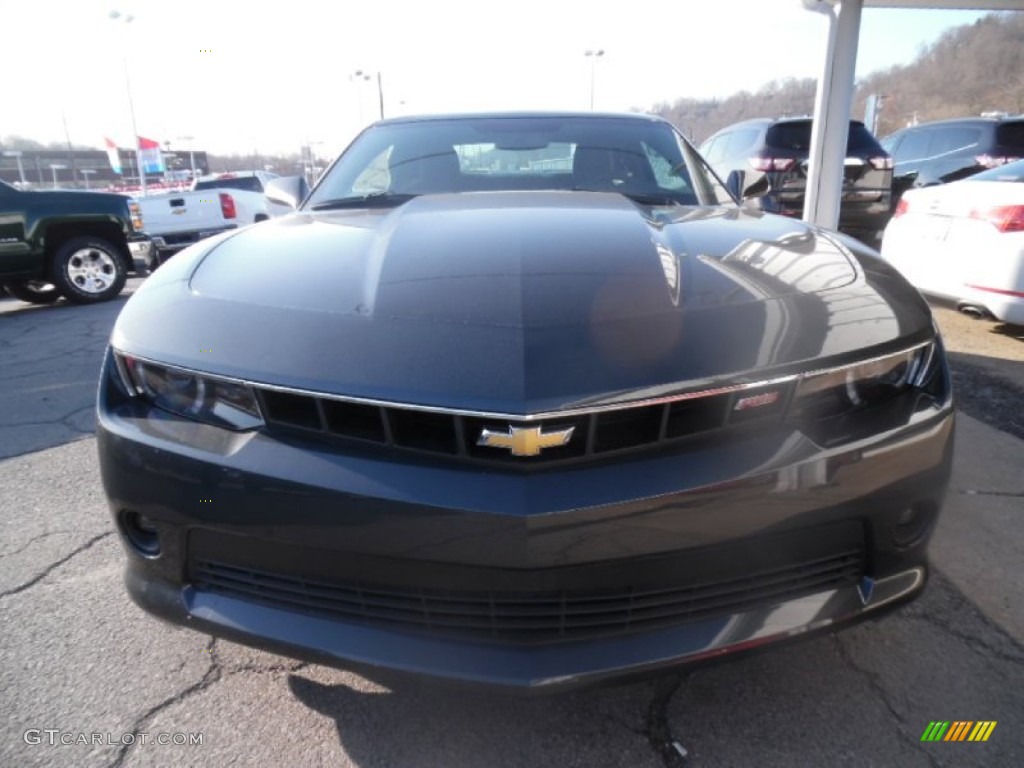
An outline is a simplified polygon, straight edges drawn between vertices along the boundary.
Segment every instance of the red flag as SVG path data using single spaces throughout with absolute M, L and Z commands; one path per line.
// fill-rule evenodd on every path
M 115 142 L 108 138 L 104 139 L 106 145 L 109 162 L 113 171 L 118 174 L 122 174 L 122 168 L 119 154 L 117 146 Z

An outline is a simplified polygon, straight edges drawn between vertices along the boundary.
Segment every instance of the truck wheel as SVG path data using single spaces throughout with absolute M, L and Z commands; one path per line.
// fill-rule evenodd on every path
M 107 241 L 94 236 L 74 238 L 62 244 L 54 253 L 51 265 L 53 279 L 60 292 L 71 302 L 81 304 L 95 303 L 109 300 L 117 296 L 124 287 L 127 277 L 127 272 L 124 261 L 116 248 Z
M 5 283 L 6 290 L 14 297 L 26 302 L 36 304 L 51 304 L 57 301 L 61 296 L 60 292 L 53 284 L 37 281 L 19 281 Z

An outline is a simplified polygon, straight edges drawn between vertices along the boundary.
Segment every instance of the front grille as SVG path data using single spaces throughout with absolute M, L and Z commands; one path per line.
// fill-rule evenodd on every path
M 433 412 L 413 407 L 370 404 L 262 388 L 256 390 L 269 431 L 302 434 L 462 458 L 467 460 L 512 465 L 523 468 L 644 448 L 748 424 L 761 427 L 782 421 L 792 384 L 785 383 L 658 404 L 530 421 Z M 483 429 L 507 433 L 511 428 L 527 429 L 539 427 L 544 435 L 572 428 L 572 437 L 565 446 L 547 447 L 537 455 L 515 455 L 511 451 L 478 445 Z M 745 408 L 739 403 L 768 393 L 776 398 L 769 407 Z
M 632 633 L 676 625 L 701 618 L 727 614 L 855 584 L 864 575 L 864 545 L 848 542 L 847 548 L 786 565 L 762 569 L 744 575 L 705 581 L 686 580 L 677 582 L 601 588 L 535 591 L 442 589 L 376 584 L 354 581 L 341 583 L 251 568 L 204 558 L 191 561 L 190 580 L 198 589 L 312 615 L 401 630 L 497 642 L 527 644 L 577 640 Z

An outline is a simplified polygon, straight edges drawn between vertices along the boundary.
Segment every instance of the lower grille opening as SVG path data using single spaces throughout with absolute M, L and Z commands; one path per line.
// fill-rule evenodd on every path
M 190 561 L 190 581 L 198 589 L 297 612 L 375 626 L 476 640 L 522 644 L 551 643 L 625 634 L 661 628 L 856 584 L 864 574 L 864 546 L 852 543 L 846 549 L 788 564 L 719 580 L 637 584 L 611 588 L 534 591 L 436 589 L 339 580 L 331 581 L 243 566 L 207 558 Z

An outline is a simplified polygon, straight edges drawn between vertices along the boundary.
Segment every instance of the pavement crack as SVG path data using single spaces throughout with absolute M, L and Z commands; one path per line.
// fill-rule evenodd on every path
M 85 413 L 92 414 L 95 408 L 95 404 L 90 404 L 79 408 L 60 419 L 60 423 L 69 429 L 80 434 L 95 434 L 95 426 L 91 425 L 89 429 L 84 429 L 72 423 L 72 419 L 80 414 Z
M 22 592 L 30 588 L 45 578 L 55 570 L 73 558 L 89 549 L 97 543 L 113 535 L 114 531 L 108 531 L 94 537 L 67 555 L 59 559 L 48 566 L 40 573 L 35 576 L 28 581 L 10 590 L 0 593 L 0 599 L 8 597 Z
M 249 672 L 256 674 L 283 672 L 293 673 L 301 670 L 311 665 L 307 662 L 299 663 L 277 664 L 266 665 L 254 664 L 244 664 L 226 671 L 224 674 L 224 680 L 240 673 Z
M 43 420 L 36 420 L 20 422 L 8 422 L 0 423 L 0 427 L 5 428 L 32 426 L 46 426 L 61 425 L 71 430 L 86 434 L 92 434 L 94 430 L 85 431 L 74 425 L 66 423 L 68 420 L 83 412 L 91 411 L 96 406 L 91 403 L 89 405 L 81 406 L 74 409 L 66 414 Z
M 659 755 L 665 768 L 682 768 L 687 762 L 677 749 L 668 721 L 668 708 L 672 698 L 679 691 L 685 675 L 677 674 L 656 679 L 653 685 L 653 695 L 647 709 L 643 733 L 652 749 Z
M 50 450 L 55 447 L 82 441 L 82 440 L 95 439 L 95 431 L 88 433 L 81 433 L 76 435 L 72 435 L 62 442 L 55 444 L 46 444 L 17 453 L 11 454 L 5 454 L 0 451 L 0 460 L 16 459 Z M 0 425 L 1 430 L 3 425 Z
M 6 373 L 0 374 L 0 383 L 18 381 L 22 379 L 27 379 L 35 377 L 42 377 L 53 376 L 66 371 L 65 365 L 51 369 L 35 370 L 26 371 L 21 367 L 11 369 L 19 372 L 12 374 Z
M 217 651 L 217 638 L 210 637 L 203 651 L 210 654 L 210 665 L 199 681 L 165 699 L 149 709 L 135 720 L 129 732 L 138 737 L 153 718 L 163 711 L 192 697 L 201 694 L 216 684 L 236 675 L 247 672 L 253 673 L 296 672 L 313 665 L 308 662 L 293 662 L 268 665 L 246 664 L 227 670 L 224 666 Z M 111 768 L 119 768 L 124 764 L 135 742 L 122 746 L 115 760 L 111 764 Z M 184 662 L 179 670 L 185 666 Z
M 148 710 L 135 720 L 129 732 L 137 737 L 142 733 L 145 726 L 151 719 L 166 709 L 204 691 L 221 680 L 223 675 L 221 663 L 216 653 L 216 638 L 211 637 L 205 649 L 211 655 L 210 666 L 199 681 L 162 701 Z M 111 768 L 119 768 L 123 765 L 137 738 L 130 743 L 123 744 L 116 758 L 111 764 Z
M 997 647 L 981 638 L 962 633 L 948 624 L 929 614 L 923 612 L 915 613 L 906 613 L 906 619 L 912 621 L 920 621 L 938 629 L 949 636 L 961 642 L 970 649 L 986 659 L 995 658 L 1015 665 L 1024 663 L 1024 652 L 1012 653 Z
M 858 664 L 843 643 L 841 637 L 833 634 L 832 639 L 836 647 L 840 659 L 864 679 L 867 683 L 870 690 L 882 703 L 896 721 L 898 737 L 925 756 L 929 765 L 935 768 L 940 768 L 940 765 L 929 751 L 923 748 L 920 740 L 907 730 L 907 721 L 893 703 L 888 692 L 880 682 L 879 676 Z
M 0 554 L 0 559 L 14 556 L 24 551 L 33 544 L 43 539 L 56 535 L 64 534 L 65 535 L 72 533 L 70 530 L 58 530 L 56 531 L 50 531 L 31 538 L 22 546 L 15 551 L 3 554 Z
M 961 495 L 977 495 L 1002 497 L 1019 498 L 1024 498 L 1024 492 L 985 491 L 981 490 L 969 489 L 960 491 Z
M 630 724 L 626 721 L 612 714 L 604 713 L 603 718 L 608 722 L 615 726 L 620 727 L 629 732 L 635 735 L 647 738 L 647 732 L 646 728 L 637 728 Z

